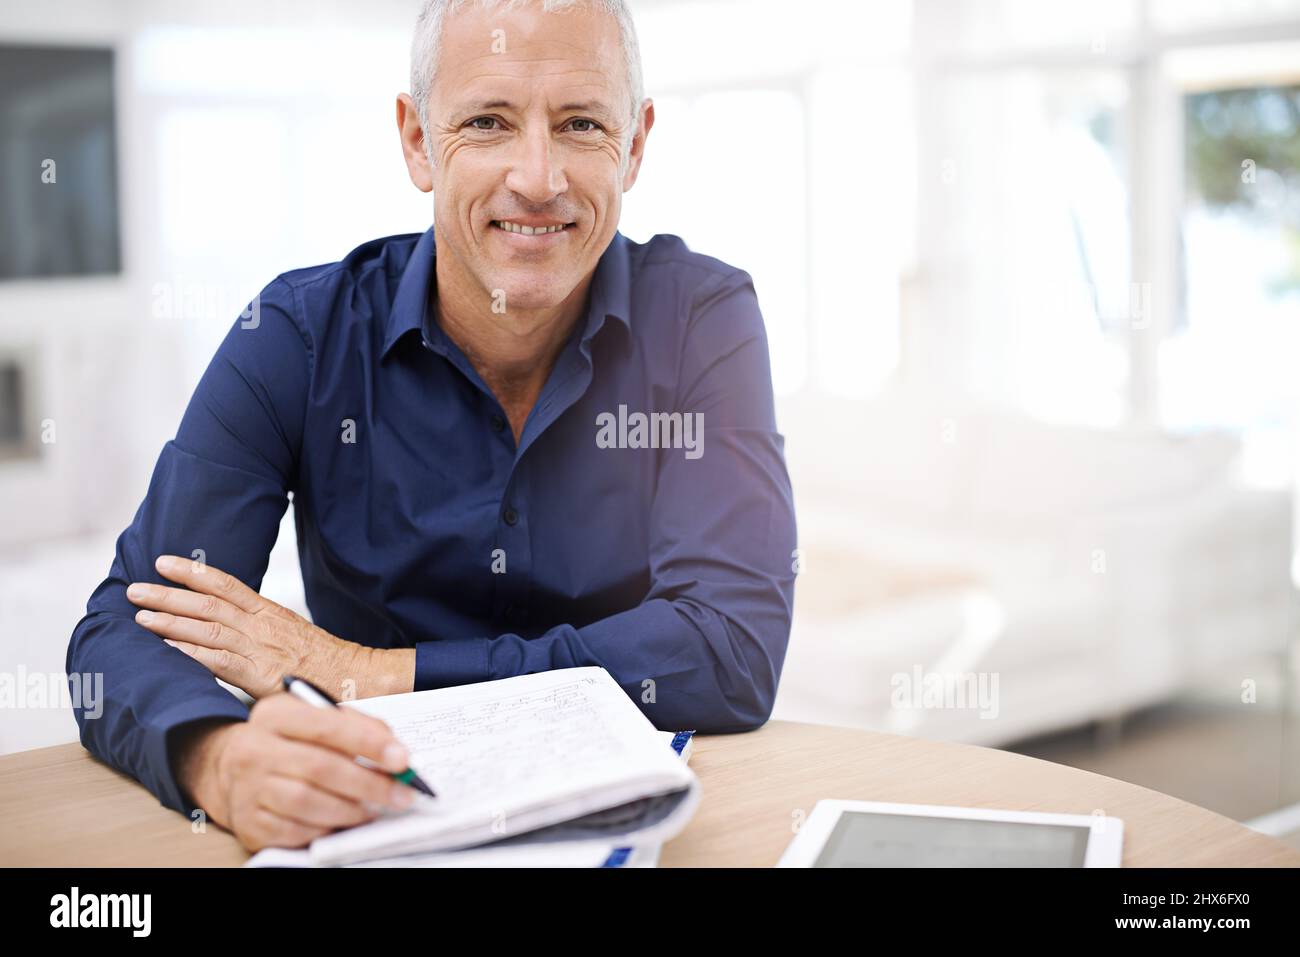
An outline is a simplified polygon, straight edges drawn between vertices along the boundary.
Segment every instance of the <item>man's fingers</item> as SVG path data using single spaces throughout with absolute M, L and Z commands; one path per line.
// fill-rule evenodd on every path
M 180 588 L 175 588 L 149 583 L 138 582 L 130 585 L 127 590 L 127 597 L 134 604 L 142 608 L 197 620 L 219 622 L 241 632 L 245 630 L 249 620 L 248 614 L 230 603 L 213 595 L 204 594 Z
M 247 659 L 223 650 L 216 650 L 164 637 L 166 642 L 197 661 L 209 670 L 215 677 L 244 690 L 251 696 L 258 697 L 250 677 Z
M 301 778 L 273 775 L 265 781 L 259 793 L 259 800 L 262 807 L 279 815 L 309 826 L 335 829 L 354 826 L 372 819 L 376 815 L 359 801 L 344 799 Z
M 347 708 L 318 709 L 285 693 L 273 695 L 260 702 L 251 715 L 252 720 L 265 722 L 271 729 L 285 736 L 332 749 L 349 757 L 363 756 L 387 771 L 398 772 L 406 769 L 409 756 L 405 747 L 401 745 L 386 724 L 375 718 Z
M 264 846 L 293 848 L 305 846 L 318 837 L 328 833 L 328 829 L 307 825 L 287 817 L 282 816 L 263 807 L 257 806 L 251 810 L 251 820 L 241 828 L 241 840 L 245 833 L 253 839 L 244 841 L 249 850 L 259 850 Z
M 158 635 L 211 649 L 227 651 L 236 655 L 242 655 L 251 649 L 248 637 L 228 626 L 216 621 L 203 621 L 162 612 L 142 610 L 136 614 L 136 622 Z
M 214 567 L 177 556 L 163 555 L 156 560 L 155 567 L 159 574 L 168 579 L 184 585 L 193 591 L 215 596 L 248 613 L 257 613 L 266 601 L 255 591 L 234 577 Z
M 266 755 L 265 766 L 278 775 L 293 778 L 329 792 L 346 801 L 361 802 L 396 809 L 408 807 L 413 799 L 411 789 L 395 781 L 385 772 L 369 769 L 357 763 L 354 759 L 329 748 L 281 737 L 277 746 Z

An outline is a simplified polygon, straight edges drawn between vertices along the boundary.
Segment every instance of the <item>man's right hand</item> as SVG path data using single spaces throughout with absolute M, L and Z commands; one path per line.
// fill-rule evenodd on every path
M 202 726 L 178 745 L 176 771 L 181 786 L 212 821 L 232 831 L 248 851 L 270 846 L 299 847 L 326 833 L 373 819 L 384 808 L 401 809 L 411 806 L 413 790 L 393 780 L 388 774 L 358 765 L 354 758 L 361 755 L 386 770 L 401 772 L 407 768 L 408 753 L 384 722 L 348 708 L 317 709 L 283 692 L 260 699 L 252 708 L 248 721 Z

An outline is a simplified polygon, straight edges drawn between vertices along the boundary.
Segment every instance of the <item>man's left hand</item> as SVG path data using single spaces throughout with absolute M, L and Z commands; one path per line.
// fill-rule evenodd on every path
M 181 557 L 163 555 L 154 564 L 160 575 L 185 587 L 175 588 L 149 583 L 133 583 L 126 592 L 130 601 L 141 608 L 136 621 L 203 665 L 217 677 L 257 699 L 280 690 L 283 675 L 303 677 L 339 699 L 357 698 L 412 689 L 401 677 L 405 663 L 396 661 L 390 652 L 342 640 L 290 610 L 258 594 L 236 578 L 216 568 Z

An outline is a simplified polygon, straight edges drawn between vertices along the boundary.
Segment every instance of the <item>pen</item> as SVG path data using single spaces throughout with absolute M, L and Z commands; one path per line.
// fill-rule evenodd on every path
M 305 679 L 290 675 L 285 675 L 282 681 L 287 692 L 310 705 L 319 708 L 335 708 L 340 707 L 329 695 Z M 412 787 L 430 797 L 437 797 L 432 788 L 420 778 L 414 770 L 409 767 L 401 772 L 389 772 L 394 780 Z

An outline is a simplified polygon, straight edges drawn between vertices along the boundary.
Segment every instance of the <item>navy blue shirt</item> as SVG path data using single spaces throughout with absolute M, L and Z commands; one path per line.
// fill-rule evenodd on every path
M 314 623 L 338 637 L 377 648 L 416 648 L 416 691 L 567 667 L 604 666 L 658 728 L 723 732 L 753 729 L 770 716 L 791 626 L 796 540 L 791 488 L 775 423 L 766 337 L 751 277 L 664 234 L 640 245 L 617 233 L 595 270 L 587 303 L 516 443 L 500 404 L 434 318 L 434 233 L 367 242 L 338 263 L 286 273 L 266 287 L 253 314 L 235 322 L 198 385 L 174 439 L 164 446 L 142 506 L 117 543 L 115 560 L 70 638 L 67 671 L 103 674 L 104 708 L 97 720 L 76 711 L 83 744 L 96 756 L 138 779 L 171 808 L 190 809 L 169 765 L 168 746 L 178 729 L 203 718 L 246 718 L 247 708 L 198 663 L 137 624 L 124 589 L 133 581 L 163 582 L 152 565 L 159 554 L 195 555 L 259 589 L 285 508 L 292 497 L 305 595 Z

